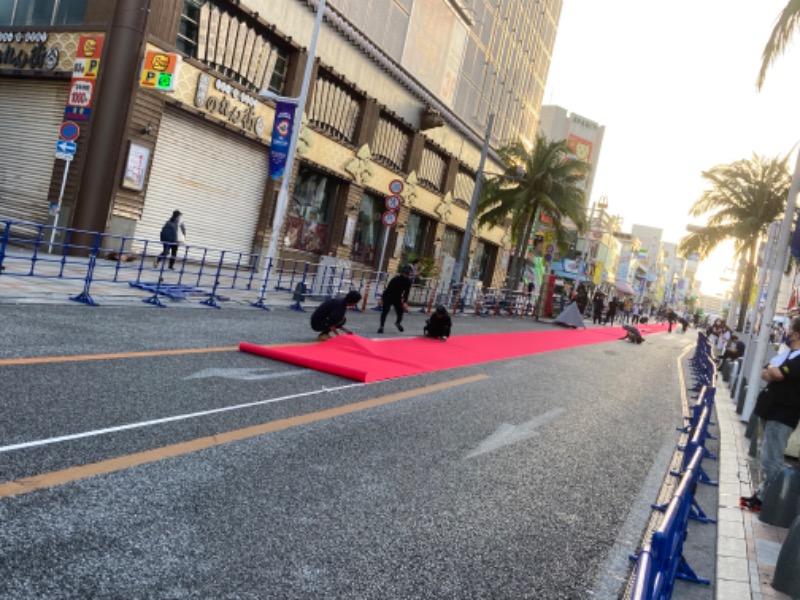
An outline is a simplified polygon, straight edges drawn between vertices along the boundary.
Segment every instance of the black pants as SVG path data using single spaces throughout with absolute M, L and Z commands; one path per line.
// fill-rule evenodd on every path
M 399 324 L 402 322 L 404 311 L 403 303 L 401 299 L 391 300 L 383 299 L 380 320 L 380 327 L 384 326 L 387 316 L 392 308 L 394 308 L 397 318 L 396 323 Z
M 177 256 L 178 244 L 169 242 L 163 242 L 163 249 L 161 253 L 156 260 L 156 265 L 157 265 L 170 254 L 169 265 L 168 265 L 170 269 L 174 269 L 174 264 Z

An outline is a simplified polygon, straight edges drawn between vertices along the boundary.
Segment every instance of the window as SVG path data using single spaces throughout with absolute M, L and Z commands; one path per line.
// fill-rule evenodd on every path
M 195 3 L 185 0 L 180 22 L 176 43 L 178 50 L 192 57 L 196 58 L 197 54 L 200 14 L 200 8 Z
M 328 244 L 329 232 L 339 187 L 338 182 L 324 174 L 301 166 L 289 207 L 284 244 L 287 247 L 317 254 L 323 254 Z
M 441 250 L 443 254 L 453 257 L 457 260 L 459 255 L 463 238 L 463 233 L 450 227 L 446 227 L 444 233 L 442 240 Z
M 435 234 L 436 224 L 432 219 L 412 212 L 407 223 L 404 240 L 404 255 L 407 257 L 411 255 L 420 256 L 424 256 L 429 255 L 431 251 L 432 241 Z
M 81 24 L 84 16 L 87 0 L 0 0 L 0 25 L 11 26 L 45 26 Z
M 261 27 L 253 22 L 228 12 L 212 1 L 199 3 L 195 0 L 184 0 L 175 46 L 183 53 L 202 62 L 251 91 L 257 92 L 265 88 L 282 95 L 288 67 L 289 52 L 276 44 L 275 39 L 264 36 Z
M 385 200 L 364 193 L 362 199 L 355 231 L 351 258 L 355 261 L 374 267 L 381 268 L 378 264 L 382 247 L 384 242 L 386 228 L 382 222 L 382 215 L 385 210 Z

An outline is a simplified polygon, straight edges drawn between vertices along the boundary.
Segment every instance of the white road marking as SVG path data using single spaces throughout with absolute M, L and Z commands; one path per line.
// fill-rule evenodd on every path
M 301 371 L 285 371 L 276 373 L 272 373 L 270 369 L 264 368 L 208 368 L 188 376 L 183 379 L 198 379 L 215 377 L 247 381 L 261 380 L 298 375 Z
M 565 412 L 565 408 L 556 408 L 519 425 L 503 424 L 490 436 L 481 442 L 477 448 L 467 454 L 467 458 L 471 458 L 485 453 L 494 451 L 501 448 L 530 438 L 537 434 L 537 428 L 553 420 L 561 414 Z
M 327 388 L 270 399 L 191 413 L 166 417 L 159 419 L 128 424 L 45 439 L 9 445 L 0 447 L 0 453 L 54 444 L 62 442 L 97 436 L 184 420 L 274 403 L 324 393 L 334 392 L 367 385 L 363 383 L 357 383 L 331 388 Z

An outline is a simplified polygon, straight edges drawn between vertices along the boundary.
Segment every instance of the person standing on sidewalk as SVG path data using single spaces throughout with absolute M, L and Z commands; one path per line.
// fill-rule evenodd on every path
M 396 327 L 401 332 L 405 331 L 402 325 L 403 316 L 406 309 L 412 281 L 415 277 L 414 268 L 410 265 L 405 265 L 402 270 L 402 274 L 397 275 L 390 280 L 383 292 L 381 296 L 381 305 L 380 326 L 377 333 L 384 333 L 384 327 L 387 316 L 391 309 L 394 308 L 396 315 Z
M 763 428 L 762 442 L 760 450 L 760 482 L 752 497 L 740 497 L 741 508 L 755 512 L 760 512 L 765 489 L 771 479 L 782 470 L 784 453 L 789 437 L 800 421 L 800 317 L 795 317 L 791 322 L 788 332 L 789 349 L 774 357 L 761 373 L 761 379 L 767 382 L 767 387 L 760 392 L 753 413 L 760 417 Z
M 160 233 L 160 240 L 164 246 L 162 252 L 155 260 L 154 267 L 158 268 L 161 260 L 166 260 L 168 253 L 170 256 L 168 268 L 174 271 L 174 265 L 177 255 L 177 250 L 179 245 L 185 242 L 186 236 L 186 229 L 184 224 L 181 219 L 182 214 L 179 210 L 175 210 L 170 218 L 164 225 Z

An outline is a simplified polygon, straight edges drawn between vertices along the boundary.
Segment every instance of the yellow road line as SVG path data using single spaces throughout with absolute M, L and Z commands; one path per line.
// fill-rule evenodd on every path
M 234 347 L 201 348 L 187 349 L 162 350 L 85 355 L 59 356 L 40 357 L 5 359 L 0 359 L 0 366 L 27 365 L 69 362 L 73 362 L 150 357 L 207 353 L 220 352 L 229 352 L 238 350 L 238 346 Z
M 20 495 L 43 489 L 51 488 L 94 476 L 112 473 L 133 467 L 187 454 L 216 446 L 313 423 L 357 412 L 411 398 L 488 379 L 489 375 L 481 374 L 396 393 L 339 407 L 278 420 L 224 433 L 89 464 L 29 477 L 0 484 L 0 498 Z

